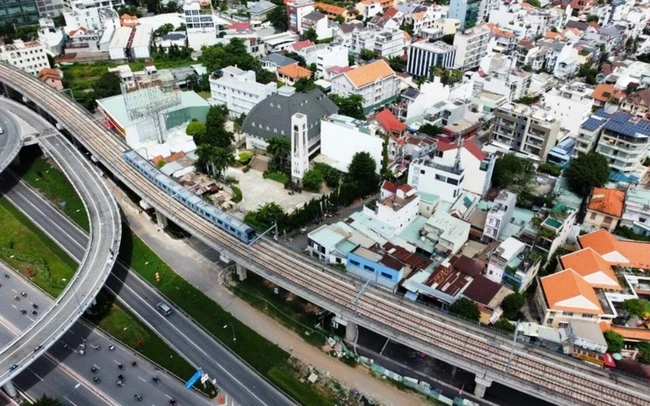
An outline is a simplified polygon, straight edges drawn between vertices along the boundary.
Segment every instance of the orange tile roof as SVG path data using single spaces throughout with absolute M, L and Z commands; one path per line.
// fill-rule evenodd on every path
M 612 266 L 623 266 L 646 269 L 650 269 L 650 243 L 644 242 L 619 240 L 606 230 L 602 229 L 578 237 L 578 243 L 582 248 L 591 247 L 600 255 Z
M 291 64 L 282 67 L 277 70 L 278 75 L 279 74 L 293 79 L 308 78 L 312 75 L 312 72 L 308 69 L 302 67 L 297 64 Z
M 359 88 L 383 78 L 396 74 L 386 61 L 382 59 L 365 65 L 360 66 L 344 73 L 349 80 L 353 83 L 355 87 Z
M 556 32 L 548 31 L 547 31 L 544 35 L 545 38 L 550 39 L 554 39 L 560 36 L 561 36 L 561 34 Z
M 624 339 L 636 341 L 637 340 L 639 341 L 650 340 L 650 330 L 641 328 L 630 328 L 624 327 L 614 326 L 606 322 L 600 322 L 599 325 L 602 331 L 612 330 L 624 337 Z
M 593 188 L 589 204 L 588 209 L 620 218 L 622 216 L 625 197 L 625 192 L 617 189 L 599 188 Z
M 170 163 L 182 158 L 186 155 L 184 151 L 180 151 L 166 157 L 165 160 L 168 163 Z
M 319 2 L 318 2 L 314 4 L 316 8 L 321 9 L 329 13 L 337 15 L 342 15 L 347 10 L 343 7 L 340 7 L 335 5 Z
M 404 37 L 407 40 L 411 40 L 412 37 L 411 36 L 407 31 L 403 31 Z
M 401 134 L 406 128 L 406 125 L 398 120 L 389 109 L 385 109 L 378 113 L 374 117 L 385 130 L 390 133 L 397 133 Z
M 495 36 L 499 36 L 509 38 L 513 38 L 515 37 L 515 33 L 511 31 L 507 30 L 503 30 L 498 27 L 494 27 L 492 28 L 492 32 Z
M 606 289 L 621 290 L 616 276 L 609 263 L 600 256 L 596 251 L 591 248 L 584 248 L 584 249 L 565 255 L 560 258 L 561 264 L 563 268 L 571 268 L 588 282 L 592 287 Z M 599 283 L 589 276 L 599 273 L 600 271 L 611 280 L 611 283 Z
M 594 99 L 603 102 L 607 102 L 612 98 L 621 99 L 624 95 L 623 91 L 619 89 L 615 89 L 614 85 L 606 84 L 598 84 L 595 88 L 591 96 Z
M 602 314 L 604 313 L 597 297 L 592 287 L 577 273 L 569 268 L 564 270 L 540 279 L 543 291 L 550 310 L 592 314 Z M 559 303 L 580 297 L 586 299 L 595 308 L 577 307 Z
M 56 69 L 46 68 L 44 68 L 39 71 L 38 76 L 39 78 L 44 79 L 50 79 L 61 80 L 61 76 L 60 72 Z

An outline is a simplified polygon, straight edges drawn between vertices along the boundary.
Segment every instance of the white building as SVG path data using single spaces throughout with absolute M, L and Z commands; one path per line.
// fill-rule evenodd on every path
M 297 184 L 301 184 L 305 173 L 309 170 L 309 152 L 308 129 L 308 118 L 305 114 L 299 113 L 295 113 L 291 118 L 291 180 Z
M 236 67 L 230 66 L 221 70 L 221 77 L 211 75 L 210 80 L 211 97 L 207 100 L 211 104 L 222 105 L 226 105 L 230 113 L 231 117 L 238 117 L 242 114 L 248 115 L 253 107 L 268 96 L 277 92 L 277 84 L 273 82 L 266 84 L 261 84 L 256 82 L 256 76 L 254 71 L 244 71 Z
M 573 133 L 577 133 L 582 123 L 591 115 L 594 100 L 590 97 L 593 92 L 593 88 L 579 82 L 574 82 L 562 85 L 560 88 L 554 88 L 543 95 L 543 102 L 544 106 L 549 108 L 553 114 L 560 122 L 561 128 L 565 129 Z
M 289 31 L 286 32 L 264 36 L 259 38 L 260 48 L 264 49 L 265 54 L 275 53 L 283 51 L 288 50 L 292 45 L 300 40 L 300 36 L 296 33 Z
M 554 76 L 559 79 L 567 79 L 576 75 L 578 71 L 580 58 L 579 51 L 571 45 L 565 45 L 563 49 L 558 53 L 553 72 Z
M 431 241 L 436 245 L 438 250 L 444 250 L 450 254 L 454 254 L 458 253 L 468 239 L 471 226 L 466 222 L 457 218 L 442 210 L 438 210 L 426 221 L 423 234 L 426 239 Z
M 202 46 L 210 46 L 217 43 L 217 25 L 215 16 L 210 1 L 202 2 L 199 0 L 185 0 L 183 7 L 184 25 L 185 23 L 188 40 L 188 46 L 195 51 L 200 51 Z
M 376 173 L 380 173 L 384 140 L 381 135 L 377 133 L 379 127 L 345 116 L 335 114 L 321 120 L 321 154 L 325 156 L 328 163 L 340 171 L 347 173 L 347 169 L 354 155 L 359 152 L 367 152 L 376 161 Z
M 361 95 L 364 99 L 363 106 L 365 110 L 369 110 L 379 106 L 388 102 L 398 95 L 399 87 L 399 80 L 397 76 L 385 60 L 380 60 L 364 65 L 332 77 L 331 82 L 332 84 L 331 93 L 346 97 L 352 94 Z
M 111 40 L 109 47 L 109 56 L 111 60 L 124 60 L 128 59 L 129 55 L 129 42 L 133 29 L 129 27 L 118 27 L 115 31 Z
M 397 29 L 383 29 L 379 30 L 353 30 L 350 36 L 350 43 L 349 47 L 351 51 L 356 54 L 360 54 L 364 50 L 374 51 L 377 57 L 383 58 L 398 57 L 403 55 L 404 49 L 408 44 L 404 31 Z
M 394 228 L 396 234 L 401 233 L 415 218 L 418 214 L 420 198 L 415 189 L 408 185 L 397 185 L 389 181 L 384 181 L 381 186 L 380 199 L 370 206 L 364 206 L 363 213 L 373 218 Z
M 417 77 L 427 77 L 431 76 L 431 66 L 437 66 L 449 69 L 454 67 L 455 62 L 456 50 L 456 46 L 451 46 L 441 41 L 437 41 L 432 43 L 427 41 L 421 41 L 411 45 L 408 50 L 408 60 L 406 70 L 408 73 Z
M 424 193 L 438 196 L 441 200 L 452 203 L 457 199 L 461 192 L 465 178 L 465 172 L 460 164 L 451 166 L 435 163 L 433 159 L 429 156 L 424 156 L 412 160 L 409 166 L 408 179 L 408 184 L 414 187 L 420 193 Z
M 477 144 L 470 140 L 462 143 L 460 154 L 460 164 L 464 171 L 466 176 L 463 182 L 462 189 L 477 195 L 482 196 L 486 194 L 490 187 L 492 174 L 497 157 L 483 153 Z M 454 142 L 450 142 L 440 139 L 437 144 L 436 149 L 433 159 L 433 163 L 449 166 L 453 166 L 457 158 L 458 152 L 458 144 Z
M 304 58 L 307 66 L 315 64 L 317 69 L 315 73 L 317 78 L 322 78 L 329 79 L 330 77 L 328 70 L 331 66 L 346 67 L 349 65 L 348 52 L 348 48 L 342 45 L 324 44 L 320 44 L 303 48 L 295 52 Z
M 487 55 L 487 49 L 490 38 L 490 31 L 487 27 L 481 26 L 466 30 L 455 34 L 453 43 L 456 48 L 456 52 L 454 64 L 455 69 L 469 70 L 478 67 L 481 59 Z
M 303 16 L 301 22 L 300 33 L 303 34 L 308 30 L 313 29 L 316 33 L 317 39 L 321 40 L 331 38 L 334 36 L 332 30 L 329 26 L 328 20 L 326 15 L 316 10 Z
M 60 55 L 63 51 L 63 47 L 65 43 L 65 34 L 62 27 L 56 28 L 52 20 L 48 18 L 39 19 L 40 27 L 38 33 L 38 40 L 45 48 L 48 53 L 53 56 Z
M 506 67 L 492 71 L 487 75 L 482 75 L 478 72 L 474 72 L 471 77 L 475 84 L 477 91 L 485 91 L 505 95 L 509 101 L 517 100 L 527 95 L 528 90 L 530 86 L 532 74 L 521 70 L 515 70 Z
M 133 28 L 133 35 L 129 44 L 129 53 L 131 58 L 138 59 L 151 59 L 151 54 L 150 49 L 152 42 L 153 31 L 151 27 L 146 25 L 139 25 Z
M 302 28 L 303 18 L 307 15 L 315 10 L 314 0 L 293 0 L 286 4 L 286 7 L 288 19 L 288 29 L 296 33 L 302 33 Z
M 74 30 L 83 27 L 89 30 L 102 31 L 109 27 L 120 27 L 119 15 L 115 10 L 119 7 L 125 5 L 124 0 L 64 0 L 64 6 L 63 13 L 66 24 L 66 31 Z
M 7 45 L 0 45 L 0 60 L 5 62 L 26 72 L 35 76 L 39 73 L 41 69 L 50 67 L 45 49 L 40 42 L 36 41 L 23 42 L 22 40 L 14 40 L 13 44 Z
M 487 216 L 483 232 L 483 236 L 497 241 L 500 238 L 501 234 L 510 220 L 516 204 L 516 194 L 503 190 L 498 195 L 493 204 Z
M 518 255 L 522 254 L 526 246 L 526 244 L 513 237 L 509 237 L 498 246 L 490 258 L 485 276 L 489 279 L 497 283 L 502 283 L 504 273 L 506 273 L 506 269 Z

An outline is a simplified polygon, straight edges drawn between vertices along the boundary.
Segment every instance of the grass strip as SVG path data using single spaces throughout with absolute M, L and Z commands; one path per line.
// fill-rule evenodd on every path
M 87 232 L 90 230 L 88 216 L 83 202 L 70 182 L 62 171 L 52 165 L 47 159 L 43 158 L 41 150 L 36 146 L 22 148 L 20 155 L 20 165 L 14 168 L 14 172 L 30 185 L 55 204 L 59 208 L 74 222 Z

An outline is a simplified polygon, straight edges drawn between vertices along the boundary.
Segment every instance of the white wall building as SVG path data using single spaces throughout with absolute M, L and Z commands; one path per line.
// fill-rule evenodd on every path
M 475 27 L 471 29 L 456 33 L 453 44 L 456 48 L 456 52 L 454 64 L 455 69 L 469 70 L 478 67 L 481 59 L 487 55 L 487 49 L 491 31 L 486 27 L 483 26 L 479 27 Z
M 317 69 L 315 73 L 317 78 L 322 78 L 329 79 L 329 74 L 327 70 L 332 66 L 345 67 L 349 66 L 348 53 L 348 48 L 342 45 L 324 44 L 320 44 L 303 48 L 295 52 L 304 58 L 307 66 L 315 64 Z
M 381 188 L 380 198 L 373 206 L 364 206 L 363 213 L 394 228 L 396 234 L 401 233 L 415 218 L 418 214 L 420 198 L 415 189 L 408 185 L 402 185 L 398 186 L 390 181 L 384 181 Z
M 183 7 L 184 22 L 188 38 L 188 46 L 195 51 L 200 51 L 201 47 L 213 45 L 217 43 L 217 25 L 213 10 L 210 2 L 205 2 L 203 6 L 199 0 L 185 0 Z
M 36 76 L 41 69 L 50 67 L 45 49 L 40 42 L 36 41 L 23 42 L 22 40 L 14 40 L 13 44 L 7 45 L 0 45 L 0 61 L 3 61 L 28 73 Z
M 65 7 L 63 13 L 66 24 L 66 31 L 77 29 L 83 27 L 89 30 L 102 31 L 109 26 L 116 27 L 120 26 L 119 14 L 114 9 L 124 5 L 124 0 L 64 0 Z
M 321 154 L 327 157 L 327 162 L 338 170 L 347 173 L 348 166 L 351 162 L 354 155 L 359 152 L 368 152 L 376 163 L 376 172 L 379 173 L 381 169 L 381 165 L 384 139 L 378 132 L 378 127 L 371 124 L 366 124 L 361 121 L 345 116 L 335 114 L 321 120 Z
M 302 24 L 304 16 L 314 11 L 315 9 L 314 0 L 293 0 L 286 4 L 286 7 L 288 19 L 288 29 L 296 33 L 302 33 Z
M 359 54 L 364 50 L 369 50 L 374 52 L 379 57 L 383 58 L 398 57 L 403 55 L 404 49 L 408 44 L 404 31 L 397 29 L 384 29 L 380 30 L 354 30 L 351 34 L 350 44 L 349 48 L 354 54 Z
M 211 96 L 208 100 L 209 104 L 226 105 L 230 113 L 231 117 L 238 117 L 242 114 L 248 115 L 253 107 L 266 97 L 277 92 L 277 84 L 273 82 L 266 84 L 261 84 L 256 82 L 256 76 L 254 71 L 244 71 L 236 67 L 230 66 L 222 69 L 222 77 L 211 76 L 209 80 L 210 82 Z
M 487 237 L 493 240 L 498 240 L 505 227 L 509 223 L 516 204 L 516 194 L 503 190 L 498 195 L 493 204 L 487 216 L 483 232 L 483 237 Z
M 451 85 L 442 85 L 440 77 L 434 76 L 431 82 L 427 81 L 421 86 L 417 96 L 408 104 L 407 109 L 406 122 L 411 123 L 422 119 L 426 111 L 437 103 L 444 100 L 466 100 L 472 97 L 473 91 L 473 80 L 463 80 L 462 82 Z
M 508 264 L 515 258 L 522 253 L 526 247 L 526 244 L 513 237 L 509 237 L 500 244 L 490 258 L 485 275 L 487 278 L 497 283 L 501 283 Z
M 378 60 L 332 77 L 331 82 L 332 84 L 331 93 L 346 97 L 352 94 L 356 94 L 361 95 L 364 99 L 363 107 L 368 110 L 386 103 L 397 96 L 399 88 L 399 80 L 397 76 L 385 60 Z
M 309 170 L 309 153 L 308 149 L 309 145 L 308 136 L 308 119 L 306 115 L 301 113 L 295 113 L 291 118 L 291 177 L 292 181 L 301 184 L 305 173 Z
M 447 44 L 442 41 L 437 41 L 433 43 L 426 41 L 421 41 L 411 45 L 408 50 L 408 60 L 406 70 L 409 73 L 417 77 L 430 77 L 431 67 L 436 66 L 442 67 L 448 69 L 453 68 L 455 64 L 456 47 Z
M 575 82 L 563 85 L 559 88 L 554 88 L 543 95 L 543 102 L 544 106 L 550 108 L 552 113 L 560 122 L 561 127 L 573 133 L 577 133 L 582 123 L 591 115 L 594 100 L 590 97 L 593 92 L 593 88 L 579 82 Z
M 430 156 L 424 156 L 411 161 L 408 174 L 408 184 L 414 187 L 420 193 L 424 193 L 438 196 L 442 200 L 451 203 L 455 201 L 461 193 L 465 179 L 465 172 L 460 165 L 449 166 L 436 163 Z
M 483 153 L 478 145 L 469 140 L 462 143 L 460 154 L 460 164 L 464 171 L 466 176 L 462 186 L 463 190 L 482 196 L 486 194 L 490 187 L 492 174 L 496 160 L 496 157 Z M 458 152 L 458 147 L 457 143 L 440 140 L 439 139 L 433 159 L 433 163 L 449 166 L 453 166 L 457 158 Z
M 468 239 L 469 233 L 471 227 L 469 223 L 452 216 L 448 213 L 442 210 L 437 210 L 432 217 L 428 218 L 425 224 L 425 238 L 431 241 L 439 247 L 451 254 L 457 254 Z
M 151 54 L 150 49 L 152 42 L 153 31 L 151 27 L 146 25 L 139 25 L 131 30 L 135 31 L 129 44 L 129 52 L 131 58 L 140 59 L 151 59 Z
M 292 45 L 300 40 L 300 36 L 294 32 L 288 31 L 286 32 L 264 36 L 259 38 L 260 48 L 264 50 L 264 54 L 275 53 L 283 51 L 288 50 Z
M 128 27 L 118 27 L 115 31 L 111 40 L 109 47 L 109 56 L 111 60 L 124 60 L 128 59 L 129 55 L 128 48 L 129 50 L 129 42 L 132 31 L 132 28 Z

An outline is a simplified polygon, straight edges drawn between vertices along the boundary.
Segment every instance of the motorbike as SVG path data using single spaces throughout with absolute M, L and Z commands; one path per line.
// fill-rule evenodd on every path
M 135 394 L 134 397 L 137 401 L 142 401 L 142 399 L 143 399 L 141 395 Z
M 155 383 L 159 383 L 160 381 L 160 379 L 159 378 L 154 376 L 152 379 L 153 382 Z
M 123 364 L 119 363 L 117 364 L 119 365 L 117 365 L 120 370 L 124 370 L 125 368 Z
M 136 361 L 132 361 L 131 365 L 134 367 L 137 367 L 137 362 Z
M 97 373 L 98 372 L 98 368 L 94 366 L 93 367 L 92 365 L 91 370 L 93 373 Z
M 101 382 L 100 378 L 96 376 L 94 378 L 93 376 L 93 381 L 98 384 Z

